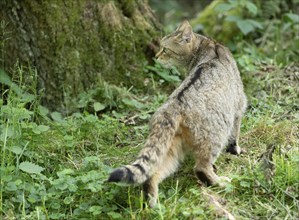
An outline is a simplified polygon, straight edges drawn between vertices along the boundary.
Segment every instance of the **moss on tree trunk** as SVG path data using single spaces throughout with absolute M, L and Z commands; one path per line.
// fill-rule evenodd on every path
M 143 67 L 145 60 L 153 55 L 152 42 L 158 37 L 159 25 L 145 0 L 104 0 L 100 1 L 94 0 L 78 0 L 74 1 L 70 0 L 34 1 L 28 0 L 19 1 L 15 0 L 2 0 L 0 3 L 1 19 L 7 23 L 5 30 L 10 32 L 9 37 L 2 48 L 4 55 L 4 67 L 7 71 L 18 59 L 23 66 L 29 64 L 37 69 L 39 80 L 39 87 L 44 89 L 43 103 L 52 109 L 63 109 L 75 97 L 82 92 L 96 86 L 101 79 L 113 84 L 129 86 L 142 87 L 142 82 L 144 78 Z

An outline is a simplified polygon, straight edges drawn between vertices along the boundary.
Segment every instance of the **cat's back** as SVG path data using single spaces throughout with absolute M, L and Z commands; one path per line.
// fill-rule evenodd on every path
M 192 69 L 189 75 L 175 91 L 171 95 L 168 102 L 175 102 L 181 105 L 191 108 L 201 105 L 204 107 L 208 105 L 226 102 L 227 100 L 233 101 L 233 99 L 237 99 L 238 93 L 242 93 L 242 90 L 239 91 L 238 87 L 241 86 L 238 74 L 238 72 L 234 72 L 233 66 L 227 65 L 226 61 L 224 62 L 220 61 L 220 59 L 212 59 L 210 61 L 198 64 Z
M 243 110 L 245 105 L 243 87 L 239 72 L 235 61 L 229 49 L 215 41 L 207 37 L 194 33 L 185 36 L 183 31 L 183 41 L 176 41 L 181 34 L 172 34 L 162 39 L 162 48 L 167 48 L 158 53 L 158 59 L 166 64 L 173 63 L 179 66 L 183 66 L 188 71 L 188 75 L 178 88 L 171 94 L 167 102 L 161 108 L 161 112 L 165 111 L 172 112 L 179 112 L 183 115 L 191 119 L 212 122 L 218 118 L 222 117 L 222 121 L 232 120 L 236 112 Z M 185 38 L 190 41 L 184 41 Z

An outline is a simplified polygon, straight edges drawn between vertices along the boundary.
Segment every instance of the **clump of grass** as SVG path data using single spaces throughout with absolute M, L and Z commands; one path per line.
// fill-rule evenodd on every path
M 104 115 L 100 117 L 87 113 L 76 113 L 68 117 L 64 117 L 58 112 L 50 112 L 44 107 L 39 105 L 39 98 L 36 94 L 28 93 L 20 89 L 18 94 L 15 90 L 8 89 L 1 97 L 0 106 L 0 115 L 1 129 L 0 134 L 1 154 L 1 179 L 0 202 L 1 217 L 8 219 L 53 219 L 85 217 L 89 219 L 98 216 L 103 216 L 117 218 L 120 204 L 112 204 L 108 201 L 116 201 L 119 194 L 127 195 L 115 186 L 104 184 L 111 165 L 113 156 L 126 153 L 129 158 L 137 151 L 127 146 L 134 145 L 142 136 L 144 132 L 139 129 L 134 129 L 130 126 L 126 126 L 117 119 Z M 24 87 L 21 80 L 15 85 L 19 88 Z M 24 74 L 23 70 L 19 69 L 18 74 Z M 118 159 L 119 163 L 122 163 L 122 159 Z M 30 99 L 26 98 L 27 93 Z M 19 80 L 23 76 L 19 75 Z
M 233 183 L 227 187 L 225 191 L 225 198 L 233 203 L 238 204 L 238 208 L 234 211 L 244 218 L 250 219 L 253 216 L 262 216 L 266 218 L 271 218 L 274 216 L 281 218 L 294 218 L 298 204 L 295 194 L 299 192 L 298 175 L 298 158 L 299 154 L 298 147 L 298 127 L 294 126 L 286 122 L 281 122 L 273 126 L 269 126 L 262 124 L 258 125 L 255 129 L 245 134 L 242 143 L 246 148 L 248 153 L 241 161 L 237 160 L 232 166 L 239 166 L 243 164 L 241 169 L 236 167 L 233 176 Z M 276 146 L 276 150 L 272 156 L 273 160 L 268 162 L 272 165 L 272 178 L 270 179 L 265 176 L 265 169 L 269 169 L 263 166 L 263 155 L 266 151 L 268 146 Z M 293 194 L 288 194 L 288 189 L 291 189 Z M 239 198 L 236 201 L 235 197 Z

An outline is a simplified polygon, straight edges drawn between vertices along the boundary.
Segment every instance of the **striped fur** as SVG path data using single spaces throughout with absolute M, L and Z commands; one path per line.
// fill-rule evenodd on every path
M 186 21 L 181 24 L 177 30 L 161 40 L 161 49 L 156 56 L 158 61 L 169 67 L 175 66 L 187 72 L 188 76 L 176 90 L 172 93 L 167 101 L 156 112 L 153 116 L 150 123 L 150 135 L 135 162 L 112 171 L 108 181 L 113 182 L 124 182 L 130 184 L 142 184 L 149 198 L 149 204 L 152 208 L 156 203 L 158 195 L 158 186 L 161 181 L 176 171 L 185 154 L 189 152 L 194 156 L 196 161 L 194 169 L 196 175 L 202 183 L 208 185 L 221 184 L 227 178 L 216 175 L 214 163 L 224 147 L 228 144 L 227 152 L 238 154 L 243 151 L 238 145 L 241 119 L 246 107 L 246 97 L 243 90 L 243 86 L 236 63 L 229 50 L 213 40 L 193 32 L 190 24 Z
M 168 151 L 170 147 L 177 130 L 180 123 L 180 117 L 178 113 L 168 114 L 166 111 L 161 114 L 155 114 L 151 122 L 151 131 L 147 140 L 144 147 L 135 161 L 131 165 L 127 165 L 117 169 L 112 172 L 109 177 L 108 182 L 122 182 L 130 184 L 140 184 L 145 182 L 152 175 L 162 162 L 164 156 Z

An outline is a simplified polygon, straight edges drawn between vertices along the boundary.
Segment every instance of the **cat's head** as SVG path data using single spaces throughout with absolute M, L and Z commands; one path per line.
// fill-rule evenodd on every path
M 157 61 L 166 67 L 172 67 L 173 65 L 179 67 L 186 67 L 187 64 L 193 51 L 192 51 L 195 38 L 192 28 L 188 21 L 184 21 L 174 32 L 162 38 L 160 45 L 160 49 L 156 56 Z

